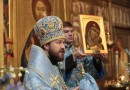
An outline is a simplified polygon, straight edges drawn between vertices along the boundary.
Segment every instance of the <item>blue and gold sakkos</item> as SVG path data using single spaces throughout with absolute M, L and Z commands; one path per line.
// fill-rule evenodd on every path
M 57 66 L 52 65 L 49 59 L 46 54 L 42 48 L 35 45 L 32 45 L 30 56 L 30 60 L 28 64 L 28 67 L 27 68 L 29 72 L 28 74 L 26 73 L 24 80 L 24 86 L 25 90 L 65 90 L 67 89 L 63 79 L 62 78 L 60 74 Z M 41 63 L 42 62 L 44 63 Z

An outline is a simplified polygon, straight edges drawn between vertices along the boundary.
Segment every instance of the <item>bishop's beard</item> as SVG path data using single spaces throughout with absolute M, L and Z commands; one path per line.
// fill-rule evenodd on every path
M 59 50 L 56 54 L 56 52 L 54 52 L 51 48 L 48 53 L 49 55 L 50 61 L 51 61 L 53 65 L 58 65 L 58 61 L 59 62 L 64 60 L 64 56 L 60 56 L 59 54 L 60 52 L 64 53 L 66 51 L 63 49 Z

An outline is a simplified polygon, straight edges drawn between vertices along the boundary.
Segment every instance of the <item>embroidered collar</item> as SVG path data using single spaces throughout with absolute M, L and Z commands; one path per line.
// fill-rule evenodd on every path
M 68 49 L 72 47 L 72 44 L 66 44 L 65 42 L 65 48 Z

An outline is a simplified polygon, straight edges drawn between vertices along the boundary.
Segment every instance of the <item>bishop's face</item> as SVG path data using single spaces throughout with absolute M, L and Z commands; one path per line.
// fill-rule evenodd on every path
M 54 58 L 56 58 L 57 62 L 62 61 L 63 61 L 64 57 L 65 49 L 64 43 L 64 39 L 58 39 L 56 40 L 55 40 L 49 43 L 48 46 L 48 53 L 49 57 Z
M 45 4 L 41 1 L 39 0 L 36 5 L 35 10 L 36 19 L 38 20 L 46 16 L 47 16 L 47 10 Z

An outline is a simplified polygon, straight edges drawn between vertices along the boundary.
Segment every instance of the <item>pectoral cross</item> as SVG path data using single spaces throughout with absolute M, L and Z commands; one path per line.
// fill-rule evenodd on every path
M 57 86 L 58 90 L 59 90 L 59 84 L 58 86 L 59 81 L 58 80 L 58 76 L 51 75 L 53 74 L 51 73 L 50 73 L 52 80 L 51 86 L 52 88 L 55 84 Z

